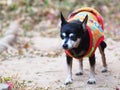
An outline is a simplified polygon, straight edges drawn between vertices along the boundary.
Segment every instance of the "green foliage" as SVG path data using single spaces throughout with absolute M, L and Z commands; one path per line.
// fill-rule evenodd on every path
M 26 7 L 30 7 L 30 0 L 25 0 L 26 6 Z
M 4 80 L 6 81 L 10 81 L 12 79 L 9 77 L 5 77 Z
M 14 11 L 18 9 L 16 8 L 18 8 L 16 4 L 11 4 L 13 5 L 10 5 L 8 9 L 10 11 Z
M 103 0 L 106 5 L 108 4 L 110 0 Z
M 50 0 L 44 0 L 45 7 L 46 6 L 48 6 L 49 5 L 49 1 L 52 1 Z
M 31 30 L 32 28 L 32 26 L 28 23 L 24 23 L 23 26 L 24 29 L 27 30 Z

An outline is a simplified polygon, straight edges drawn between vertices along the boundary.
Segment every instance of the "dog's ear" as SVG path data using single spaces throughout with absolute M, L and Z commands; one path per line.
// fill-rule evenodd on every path
M 83 31 L 84 30 L 86 30 L 86 25 L 88 20 L 88 16 L 87 14 L 82 22 Z
M 66 23 L 67 25 L 67 22 L 64 17 L 61 11 L 61 26 L 65 25 Z

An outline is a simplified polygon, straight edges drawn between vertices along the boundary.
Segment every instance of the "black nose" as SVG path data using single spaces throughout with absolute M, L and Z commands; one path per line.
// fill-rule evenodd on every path
M 67 44 L 63 44 L 63 47 L 64 49 L 68 49 L 68 45 Z

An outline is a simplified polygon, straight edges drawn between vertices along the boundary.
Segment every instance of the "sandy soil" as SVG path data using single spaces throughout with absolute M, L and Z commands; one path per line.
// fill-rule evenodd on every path
M 120 43 L 119 41 L 115 41 L 109 38 L 105 40 L 107 41 L 108 46 L 105 52 L 106 52 L 106 55 L 108 67 L 108 72 L 106 73 L 101 73 L 102 65 L 101 61 L 101 57 L 98 51 L 96 53 L 96 84 L 94 85 L 89 85 L 88 86 L 87 81 L 89 77 L 89 64 L 87 58 L 84 59 L 84 74 L 81 76 L 75 76 L 75 74 L 78 70 L 78 65 L 77 60 L 74 60 L 73 69 L 73 84 L 66 86 L 64 86 L 64 82 L 67 76 L 67 70 L 66 66 L 65 55 L 63 51 L 62 50 L 63 53 L 55 57 L 56 56 L 42 56 L 38 54 L 27 54 L 23 57 L 19 58 L 16 56 L 9 58 L 1 62 L 0 63 L 0 76 L 7 76 L 18 75 L 18 76 L 20 79 L 21 80 L 31 81 L 32 82 L 27 85 L 35 85 L 41 87 L 41 89 L 46 90 L 44 89 L 51 90 L 116 90 L 116 87 L 120 88 L 120 49 L 119 47 Z M 31 39 L 34 44 L 33 48 L 35 48 L 40 51 L 47 52 L 54 52 L 54 53 L 61 49 L 60 43 L 60 39 L 58 38 L 44 38 L 36 37 Z

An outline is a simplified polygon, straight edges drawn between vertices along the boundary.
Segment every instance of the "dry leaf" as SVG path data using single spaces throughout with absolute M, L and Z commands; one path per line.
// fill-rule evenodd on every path
M 26 49 L 30 48 L 29 42 L 28 44 L 27 42 L 24 46 L 25 50 Z

